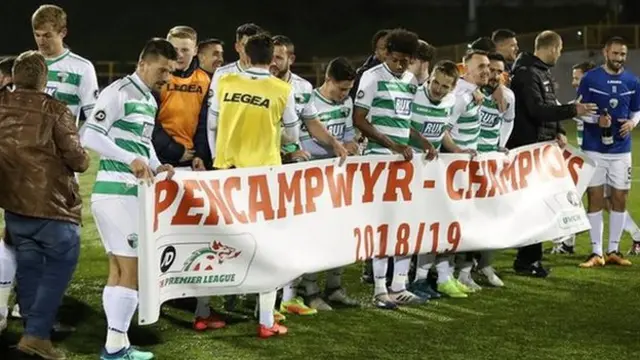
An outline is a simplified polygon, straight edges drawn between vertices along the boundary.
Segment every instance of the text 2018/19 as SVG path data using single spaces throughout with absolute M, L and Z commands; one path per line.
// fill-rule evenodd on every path
M 427 228 L 427 224 L 423 222 L 413 226 L 407 223 L 402 223 L 393 229 L 389 224 L 381 224 L 376 227 L 369 225 L 354 228 L 354 235 L 356 242 L 356 261 L 360 261 L 374 257 L 383 257 L 388 256 L 387 249 L 389 242 L 393 246 L 395 241 L 394 251 L 393 255 L 398 256 L 406 256 L 416 254 L 420 252 Z M 459 222 L 455 221 L 451 223 L 443 226 L 439 221 L 428 225 L 428 232 L 431 239 L 431 253 L 446 252 L 455 252 L 459 245 L 461 237 L 461 228 Z M 446 241 L 447 247 L 439 251 L 440 236 L 446 236 Z M 377 242 L 378 253 L 374 254 L 374 249 Z

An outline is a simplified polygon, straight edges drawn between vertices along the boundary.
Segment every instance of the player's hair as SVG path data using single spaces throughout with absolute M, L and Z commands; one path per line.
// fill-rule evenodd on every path
M 47 66 L 43 55 L 36 51 L 31 50 L 22 53 L 16 58 L 12 68 L 12 78 L 15 86 L 21 88 L 37 90 L 41 90 L 47 82 Z
M 356 74 L 356 70 L 349 62 L 346 58 L 342 57 L 338 57 L 333 59 L 328 63 L 326 71 L 326 76 L 334 80 L 339 82 L 344 81 L 350 81 L 355 80 Z
M 245 53 L 249 58 L 252 65 L 270 65 L 273 59 L 273 55 L 274 43 L 272 38 L 268 34 L 262 33 L 260 34 L 254 35 L 249 38 L 245 46 Z
M 492 34 L 491 38 L 493 42 L 497 44 L 498 43 L 516 37 L 516 33 L 513 31 L 509 29 L 496 29 Z
M 15 62 L 16 58 L 15 56 L 9 56 L 1 59 L 0 60 L 0 74 L 2 74 L 6 76 L 11 76 L 12 72 L 12 69 Z
M 236 41 L 240 41 L 244 36 L 250 37 L 258 34 L 264 32 L 264 30 L 259 26 L 253 23 L 245 23 L 247 24 L 240 25 L 236 30 Z
M 558 46 L 562 41 L 561 36 L 557 33 L 553 31 L 546 30 L 539 33 L 536 37 L 534 42 L 534 46 L 535 50 L 540 50 Z
M 411 56 L 415 56 L 417 50 L 419 45 L 419 38 L 417 34 L 413 32 L 403 29 L 398 28 L 391 30 L 387 36 L 387 41 L 386 48 L 389 53 L 393 52 L 397 52 L 403 54 Z
M 488 54 L 488 59 L 491 61 L 499 61 L 505 63 L 506 63 L 504 56 L 499 53 L 495 52 L 493 52 Z
M 626 40 L 623 38 L 619 36 L 613 36 L 606 41 L 604 47 L 607 48 L 614 44 L 625 45 L 626 47 L 627 43 Z
M 54 5 L 49 4 L 45 4 L 40 6 L 33 14 L 31 20 L 33 29 L 41 29 L 45 24 L 50 23 L 56 31 L 60 31 L 67 27 L 67 14 L 61 7 Z
M 200 53 L 204 51 L 211 46 L 216 45 L 224 46 L 224 42 L 222 40 L 215 38 L 210 38 L 200 41 L 198 44 L 198 53 Z
M 573 65 L 571 70 L 580 70 L 584 73 L 588 72 L 596 67 L 596 64 L 592 61 L 585 61 Z
M 165 39 L 160 38 L 156 37 L 149 40 L 145 45 L 140 55 L 140 60 L 148 60 L 154 58 L 160 57 L 164 57 L 170 60 L 177 60 L 178 55 L 175 49 L 171 43 Z
M 478 50 L 488 52 L 488 53 L 497 51 L 496 50 L 496 46 L 494 42 L 491 38 L 485 37 L 480 37 L 475 40 L 469 45 L 469 49 L 474 50 Z
M 454 80 L 454 86 L 460 76 L 460 72 L 459 72 L 457 64 L 452 61 L 448 60 L 442 60 L 435 64 L 434 68 L 433 68 L 432 72 L 439 72 L 448 77 L 452 77 Z
M 187 26 L 175 26 L 169 30 L 167 35 L 167 39 L 171 38 L 188 39 L 192 40 L 197 43 L 197 33 L 195 29 L 191 27 Z
M 272 37 L 272 39 L 275 47 L 276 46 L 284 46 L 287 48 L 287 52 L 290 56 L 291 55 L 295 54 L 295 49 L 294 44 L 290 38 L 286 36 L 282 35 L 276 35 Z
M 371 42 L 372 47 L 372 51 L 375 52 L 377 48 L 377 44 L 380 39 L 388 35 L 391 30 L 387 29 L 382 29 L 380 30 L 379 30 L 373 35 L 372 40 L 372 44 Z
M 465 64 L 471 60 L 474 56 L 487 56 L 488 58 L 489 53 L 486 51 L 474 49 L 470 49 L 465 55 L 463 59 L 463 63 L 465 63 Z
M 419 40 L 419 43 L 415 56 L 418 60 L 426 62 L 431 62 L 435 58 L 436 52 L 436 48 L 425 41 L 423 40 Z

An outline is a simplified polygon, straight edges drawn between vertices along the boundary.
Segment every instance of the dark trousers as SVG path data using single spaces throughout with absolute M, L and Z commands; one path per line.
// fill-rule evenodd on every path
M 18 301 L 25 324 L 24 334 L 43 339 L 49 339 L 59 306 L 77 265 L 80 249 L 80 227 L 74 223 L 22 216 L 5 211 L 5 219 L 7 231 L 10 235 L 16 252 L 17 268 L 16 276 Z
M 537 244 L 530 245 L 518 249 L 516 260 L 517 263 L 528 266 L 538 261 L 541 261 L 543 256 L 543 246 L 541 242 Z

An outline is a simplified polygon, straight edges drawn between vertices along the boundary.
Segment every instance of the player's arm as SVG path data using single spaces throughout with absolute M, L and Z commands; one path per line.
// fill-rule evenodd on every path
M 202 160 L 206 169 L 212 169 L 212 152 L 216 149 L 211 149 L 208 140 L 208 111 L 210 98 L 203 99 L 203 103 L 199 115 L 197 127 L 194 136 L 194 145 L 195 157 Z
M 572 104 L 568 105 L 548 105 L 540 88 L 539 83 L 541 79 L 531 71 L 525 70 L 516 73 L 512 80 L 512 89 L 522 97 L 524 105 L 529 116 L 537 123 L 554 122 L 572 118 L 577 115 L 576 106 Z
M 310 135 L 321 143 L 327 146 L 331 146 L 337 141 L 327 130 L 319 119 L 318 116 L 318 112 L 315 106 L 312 101 L 308 101 L 304 106 L 301 116 L 308 131 Z
M 82 77 L 79 87 L 79 93 L 81 110 L 80 112 L 84 115 L 85 119 L 88 119 L 93 109 L 98 98 L 99 93 L 99 89 L 97 77 L 95 69 L 93 65 L 89 64 L 86 69 Z
M 351 155 L 358 155 L 360 148 L 358 143 L 356 140 L 356 133 L 355 129 L 353 125 L 353 120 L 351 116 L 348 116 L 345 121 L 345 131 L 343 137 L 343 143 L 345 147 Z M 350 115 L 353 111 L 353 105 L 349 98 L 348 103 L 349 103 Z
M 505 89 L 504 93 L 507 106 L 506 112 L 504 113 L 502 122 L 500 130 L 500 134 L 499 147 L 504 148 L 511 135 L 514 126 L 515 114 L 515 106 L 516 106 L 514 94 L 509 89 Z
M 53 139 L 57 150 L 66 166 L 74 172 L 79 173 L 83 173 L 88 169 L 90 161 L 89 156 L 82 146 L 75 123 L 75 119 L 69 109 L 65 107 L 64 111 L 61 115 L 55 122 L 53 128 Z
M 369 139 L 395 152 L 402 152 L 397 149 L 397 144 L 376 129 L 367 119 L 368 114 L 371 108 L 374 96 L 377 89 L 377 81 L 370 73 L 366 73 L 361 77 L 359 88 L 356 94 L 356 99 L 354 103 L 353 120 L 354 126 L 365 136 Z
M 123 149 L 116 145 L 107 135 L 108 131 L 114 123 L 124 115 L 124 103 L 121 98 L 122 95 L 112 89 L 108 89 L 99 96 L 93 111 L 85 123 L 83 129 L 81 137 L 81 142 L 83 146 L 92 150 L 101 155 L 129 165 L 138 157 L 134 154 Z
M 206 131 L 208 145 L 211 150 L 212 156 L 212 162 L 215 157 L 216 147 L 216 143 L 217 129 L 219 113 L 219 102 L 217 92 L 211 98 L 208 109 L 207 114 L 207 133 Z
M 634 127 L 640 123 L 640 81 L 636 79 L 634 93 L 631 98 L 630 107 L 629 109 L 631 114 L 630 119 L 633 123 Z
M 284 128 L 284 132 L 285 136 L 289 139 L 296 139 L 295 143 L 299 138 L 300 124 L 295 109 L 295 99 L 293 89 L 289 93 L 287 100 L 282 118 Z M 310 128 L 308 132 L 311 132 Z

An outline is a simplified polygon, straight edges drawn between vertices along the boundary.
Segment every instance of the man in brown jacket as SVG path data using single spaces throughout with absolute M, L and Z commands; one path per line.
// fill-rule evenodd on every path
M 82 202 L 73 172 L 85 172 L 89 165 L 89 156 L 81 146 L 74 118 L 65 104 L 44 93 L 47 77 L 47 67 L 44 58 L 37 52 L 29 51 L 20 55 L 15 61 L 12 72 L 13 76 L 14 91 L 0 91 L 0 185 L 0 207 L 5 210 L 6 229 L 16 250 L 18 300 L 25 323 L 24 333 L 18 345 L 20 351 L 47 359 L 65 359 L 65 355 L 51 345 L 50 335 L 60 303 L 76 267 L 80 249 L 79 240 Z

